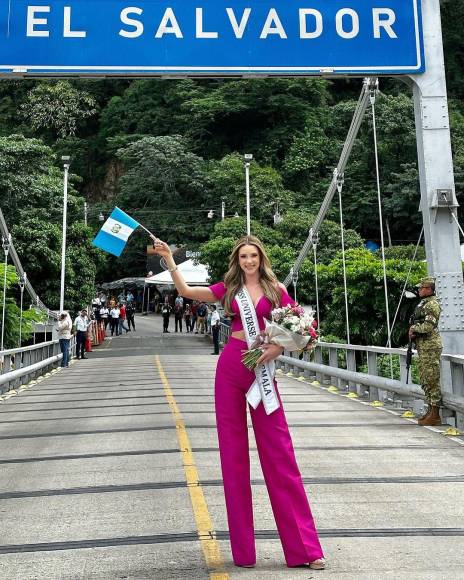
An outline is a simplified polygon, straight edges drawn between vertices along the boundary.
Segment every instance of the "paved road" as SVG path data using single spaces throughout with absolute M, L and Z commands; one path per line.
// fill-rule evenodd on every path
M 0 407 L 0 507 L 1 513 L 0 578 L 7 580 L 111 580 L 116 579 L 185 580 L 268 580 L 327 578 L 338 580 L 423 580 L 464 579 L 464 446 L 431 429 L 421 428 L 391 412 L 375 408 L 285 376 L 279 380 L 298 458 L 329 562 L 326 572 L 285 568 L 254 444 L 252 454 L 258 565 L 254 570 L 234 568 L 230 559 L 213 410 L 213 381 L 216 358 L 210 355 L 211 346 L 205 336 L 162 334 L 157 317 L 137 318 L 137 332 L 110 340 L 66 371 L 60 371 L 6 401 Z

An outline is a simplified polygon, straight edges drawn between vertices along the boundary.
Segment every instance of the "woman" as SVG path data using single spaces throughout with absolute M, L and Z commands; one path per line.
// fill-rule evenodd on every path
M 248 348 L 242 319 L 244 310 L 241 296 L 249 296 L 248 307 L 255 311 L 259 328 L 263 329 L 272 309 L 292 302 L 284 287 L 278 283 L 262 243 L 255 236 L 246 236 L 237 242 L 232 252 L 224 281 L 206 288 L 188 286 L 176 266 L 168 245 L 160 240 L 154 239 L 155 252 L 164 258 L 179 294 L 187 298 L 208 302 L 222 301 L 226 315 L 232 317 L 231 336 L 218 361 L 215 384 L 215 408 L 224 487 L 233 559 L 236 566 L 253 567 L 256 561 L 254 536 L 247 421 L 247 394 L 257 378 L 255 372 L 247 369 L 241 361 L 242 351 Z M 260 459 L 282 544 L 287 565 L 291 567 L 308 565 L 313 569 L 324 569 L 325 562 L 304 488 L 295 458 L 292 444 L 278 391 L 274 391 L 277 408 L 268 415 L 262 402 L 254 408 L 250 403 L 250 412 Z M 264 345 L 264 351 L 258 362 L 261 370 L 282 353 L 283 349 L 275 344 Z
M 106 332 L 109 320 L 109 311 L 108 309 L 105 305 L 100 308 L 100 317 L 102 322 L 104 326 L 105 334 Z
M 65 368 L 69 367 L 69 353 L 70 341 L 72 334 L 72 321 L 70 316 L 67 311 L 63 311 L 59 316 L 58 325 L 58 334 L 60 349 L 62 353 L 61 367 Z

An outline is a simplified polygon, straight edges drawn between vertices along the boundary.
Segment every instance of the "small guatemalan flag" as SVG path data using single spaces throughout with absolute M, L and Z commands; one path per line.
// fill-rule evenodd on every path
M 97 247 L 107 252 L 119 257 L 124 249 L 129 237 L 140 224 L 120 209 L 116 207 L 104 224 L 92 243 Z

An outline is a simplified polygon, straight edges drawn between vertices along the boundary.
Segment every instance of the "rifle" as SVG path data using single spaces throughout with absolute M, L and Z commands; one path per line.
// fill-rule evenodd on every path
M 414 340 L 413 338 L 409 338 L 408 347 L 406 358 L 406 368 L 407 372 L 406 379 L 406 384 L 408 384 L 409 380 L 409 375 L 412 362 L 413 354 L 413 350 Z

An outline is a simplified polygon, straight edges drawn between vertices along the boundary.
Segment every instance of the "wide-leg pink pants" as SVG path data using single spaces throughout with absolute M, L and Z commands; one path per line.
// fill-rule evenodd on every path
M 256 376 L 241 363 L 242 350 L 248 348 L 245 342 L 230 338 L 218 361 L 215 386 L 215 397 L 216 415 L 223 479 L 233 560 L 238 565 L 250 565 L 256 562 L 248 438 L 246 394 Z M 283 408 L 281 407 L 268 417 L 261 402 L 256 410 L 250 408 L 253 427 L 262 468 L 287 565 L 296 566 L 324 557 L 296 460 Z

